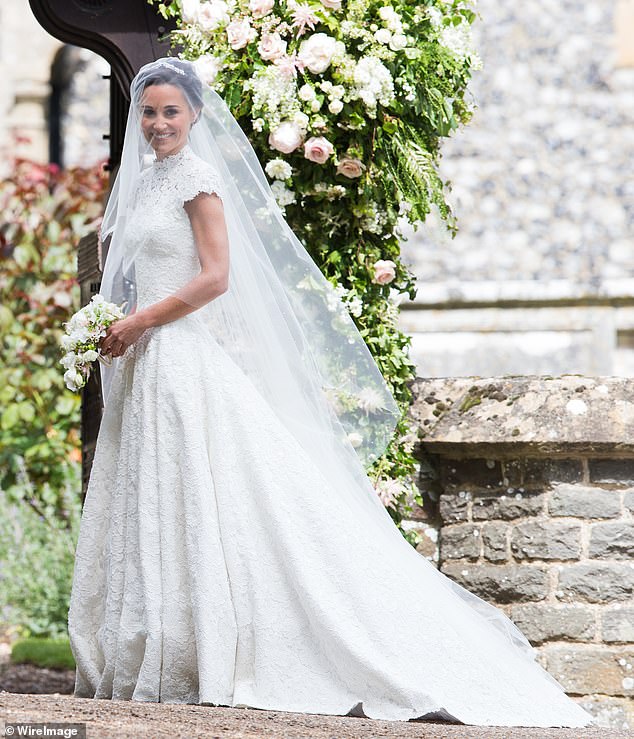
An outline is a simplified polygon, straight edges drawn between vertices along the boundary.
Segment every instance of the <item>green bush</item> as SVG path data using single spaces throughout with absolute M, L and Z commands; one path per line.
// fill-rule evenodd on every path
M 17 641 L 13 646 L 11 654 L 11 661 L 15 664 L 32 664 L 42 667 L 58 669 L 74 669 L 76 665 L 70 648 L 70 644 L 67 638 L 54 639 L 28 638 Z
M 59 637 L 67 634 L 67 619 L 74 561 L 74 555 L 81 512 L 79 497 L 70 489 L 60 496 L 63 514 L 60 518 L 44 516 L 28 504 L 28 500 L 10 501 L 5 493 L 0 491 L 0 602 L 1 606 L 0 621 L 12 624 L 22 636 Z
M 13 177 L 0 182 L 0 255 L 0 289 L 2 296 L 0 307 L 0 487 L 13 500 L 28 499 L 28 504 L 47 517 L 62 515 L 64 491 L 79 488 L 80 444 L 80 397 L 65 389 L 58 345 L 63 323 L 79 308 L 79 290 L 76 274 L 76 249 L 80 238 L 96 228 L 100 219 L 106 179 L 101 167 L 60 171 L 54 166 L 42 166 L 26 160 L 16 160 L 13 165 Z

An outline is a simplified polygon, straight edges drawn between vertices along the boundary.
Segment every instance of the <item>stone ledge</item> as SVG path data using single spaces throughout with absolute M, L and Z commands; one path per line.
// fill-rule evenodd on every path
M 598 458 L 590 461 L 590 480 L 600 482 L 621 482 L 630 476 L 634 479 L 634 443 L 634 378 L 565 376 L 557 377 L 526 376 L 485 378 L 417 378 L 412 385 L 415 400 L 410 411 L 411 417 L 418 426 L 422 446 L 427 452 L 458 457 L 482 457 L 493 456 L 497 459 L 508 459 L 519 456 L 562 456 L 580 454 Z M 619 456 L 620 469 L 613 469 L 605 458 Z

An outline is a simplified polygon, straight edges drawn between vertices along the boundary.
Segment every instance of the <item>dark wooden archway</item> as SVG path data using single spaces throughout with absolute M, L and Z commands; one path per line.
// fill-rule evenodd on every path
M 120 161 L 129 103 L 129 87 L 133 77 L 142 65 L 167 54 L 169 49 L 168 32 L 174 28 L 173 21 L 167 22 L 144 0 L 29 0 L 32 11 L 41 26 L 54 37 L 65 43 L 91 50 L 101 56 L 111 65 L 110 86 L 110 130 L 102 135 L 109 140 L 109 160 L 105 168 L 113 175 Z M 82 498 L 85 493 L 94 454 L 94 450 L 102 413 L 101 392 L 98 372 L 93 372 L 87 385 L 82 392 Z M 90 301 L 91 296 L 99 291 L 101 278 L 98 260 L 96 234 L 91 234 L 80 241 L 78 252 L 78 276 L 81 288 L 81 301 L 83 305 Z

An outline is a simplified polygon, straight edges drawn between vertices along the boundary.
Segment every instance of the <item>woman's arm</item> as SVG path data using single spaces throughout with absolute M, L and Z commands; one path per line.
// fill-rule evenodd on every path
M 222 200 L 216 194 L 200 193 L 193 199 L 185 203 L 184 207 L 190 219 L 201 265 L 201 272 L 175 294 L 115 322 L 108 330 L 100 345 L 103 354 L 111 353 L 113 357 L 121 356 L 131 344 L 138 340 L 145 330 L 151 327 L 165 324 L 191 313 L 225 292 L 228 287 L 229 265 L 229 247 Z M 187 302 L 176 296 L 180 294 L 187 298 Z

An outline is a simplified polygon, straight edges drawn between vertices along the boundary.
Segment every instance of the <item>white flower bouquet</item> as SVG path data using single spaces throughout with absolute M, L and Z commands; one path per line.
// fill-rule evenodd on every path
M 99 340 L 105 336 L 108 327 L 125 316 L 121 306 L 106 301 L 102 295 L 97 294 L 92 297 L 90 302 L 74 314 L 68 322 L 64 324 L 65 332 L 60 342 L 63 353 L 60 363 L 66 370 L 64 377 L 65 384 L 71 391 L 76 392 L 84 387 L 90 375 L 92 363 L 96 360 L 109 364 L 111 360 L 101 354 L 98 348 Z

